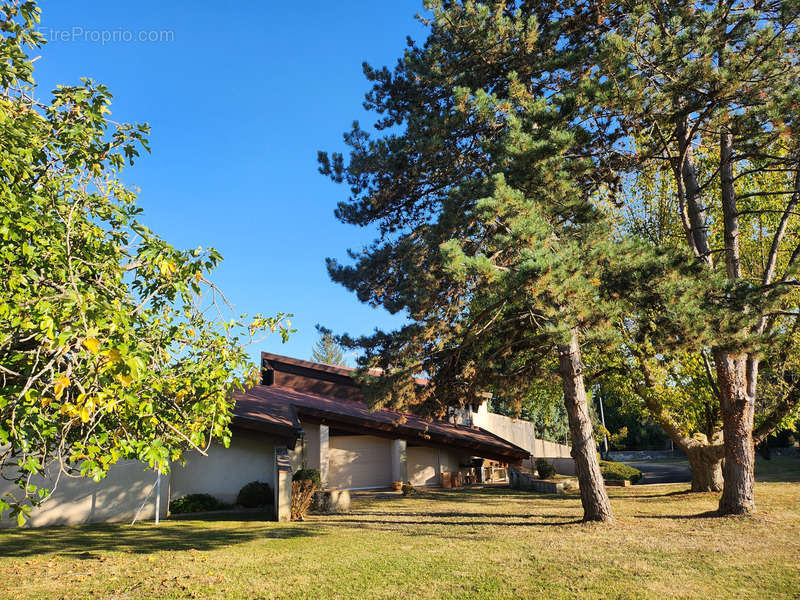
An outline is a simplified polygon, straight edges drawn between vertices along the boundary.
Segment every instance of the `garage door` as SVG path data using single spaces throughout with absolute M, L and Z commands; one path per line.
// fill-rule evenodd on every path
M 374 488 L 391 487 L 391 440 L 369 436 L 332 436 L 329 441 L 329 486 L 341 489 Z
M 412 485 L 423 486 L 436 486 L 440 485 L 439 449 L 424 447 L 408 447 L 407 452 L 408 470 L 409 480 Z

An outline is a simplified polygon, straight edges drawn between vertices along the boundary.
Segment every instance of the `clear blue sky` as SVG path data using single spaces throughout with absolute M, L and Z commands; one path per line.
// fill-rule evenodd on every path
M 99 2 L 88 0 L 42 0 L 42 31 L 52 39 L 43 49 L 35 73 L 42 97 L 57 84 L 75 84 L 80 77 L 90 77 L 108 86 L 114 95 L 112 118 L 119 122 L 146 121 L 152 125 L 152 152 L 123 174 L 126 182 L 141 188 L 140 203 L 145 211 L 144 223 L 178 247 L 215 246 L 226 259 L 214 278 L 241 313 L 293 312 L 297 332 L 285 346 L 273 337 L 252 349 L 254 358 L 261 349 L 307 358 L 317 337 L 316 322 L 339 332 L 363 333 L 400 323 L 399 318 L 360 304 L 354 295 L 329 280 L 324 263 L 325 257 L 345 258 L 345 249 L 369 242 L 369 232 L 339 223 L 332 214 L 336 204 L 348 191 L 317 174 L 317 150 L 343 150 L 342 134 L 354 119 L 372 122 L 360 106 L 368 86 L 361 69 L 362 62 L 393 66 L 405 47 L 405 35 L 422 41 L 425 29 L 413 18 L 422 8 L 420 0 L 313 2 L 241 2 L 179 1 Z M 169 31 L 166 42 L 119 41 L 125 31 L 136 37 L 140 31 Z M 119 38 L 103 44 L 102 31 Z

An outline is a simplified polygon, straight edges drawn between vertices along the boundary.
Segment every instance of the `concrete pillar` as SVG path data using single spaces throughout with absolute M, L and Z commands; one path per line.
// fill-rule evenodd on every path
M 286 446 L 276 445 L 274 449 L 274 456 L 275 478 L 274 493 L 275 497 L 274 501 L 275 517 L 275 521 L 290 521 L 291 515 L 292 475 L 291 463 L 288 451 Z
M 329 426 L 322 424 L 319 427 L 319 457 L 318 455 L 320 478 L 322 489 L 328 488 L 329 464 Z
M 406 440 L 397 439 L 392 441 L 391 450 L 391 469 L 392 481 L 399 481 L 404 483 L 408 481 L 407 460 L 407 445 Z

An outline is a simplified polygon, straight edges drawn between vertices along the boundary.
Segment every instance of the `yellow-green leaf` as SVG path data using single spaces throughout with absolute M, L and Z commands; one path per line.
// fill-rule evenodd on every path
M 70 382 L 69 378 L 67 376 L 63 376 L 55 380 L 54 385 L 54 394 L 56 399 L 60 399 L 62 395 L 64 390 L 69 386 Z
M 84 340 L 83 345 L 93 354 L 98 354 L 100 342 L 97 339 L 93 337 L 89 337 Z

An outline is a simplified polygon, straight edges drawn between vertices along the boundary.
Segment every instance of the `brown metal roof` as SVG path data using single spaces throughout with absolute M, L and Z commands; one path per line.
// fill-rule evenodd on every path
M 288 365 L 308 369 L 314 371 L 327 373 L 344 376 L 351 378 L 357 370 L 356 368 L 340 365 L 333 365 L 325 363 L 319 363 L 272 353 L 261 351 L 262 367 L 266 363 L 273 366 Z M 428 379 L 421 377 L 415 377 L 414 380 L 418 385 L 428 385 Z M 376 376 L 381 376 L 383 371 L 379 369 L 370 369 L 366 373 Z
M 267 361 L 282 364 L 293 365 L 319 371 L 343 375 L 350 377 L 355 370 L 354 368 L 340 365 L 332 365 L 324 363 L 320 363 L 272 353 L 263 351 L 261 352 L 262 362 Z
M 238 392 L 233 395 L 235 402 L 232 424 L 241 428 L 252 429 L 269 433 L 286 440 L 289 446 L 293 447 L 296 440 L 302 432 L 302 427 L 291 404 L 283 402 L 265 402 L 260 398 L 251 394 L 251 390 L 245 393 Z
M 255 386 L 243 394 L 236 395 L 235 423 L 255 423 L 261 421 L 276 431 L 282 429 L 286 435 L 299 427 L 298 416 L 358 430 L 362 432 L 461 448 L 469 450 L 475 455 L 508 461 L 529 458 L 529 452 L 481 428 L 461 426 L 438 420 L 428 420 L 412 414 L 386 410 L 371 411 L 364 403 L 274 385 L 270 386 Z M 316 367 L 316 363 L 308 363 Z

